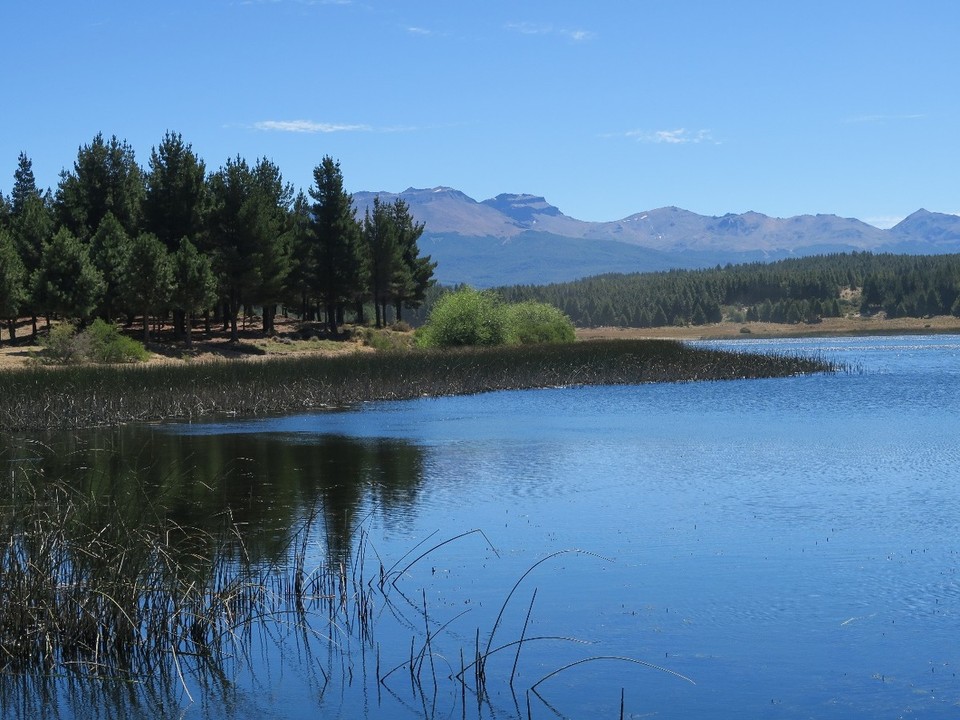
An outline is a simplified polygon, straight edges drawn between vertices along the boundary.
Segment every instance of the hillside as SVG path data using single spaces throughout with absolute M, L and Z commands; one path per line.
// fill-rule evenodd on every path
M 558 282 L 609 272 L 643 272 L 676 268 L 687 269 L 833 253 L 861 251 L 920 254 L 960 253 L 960 217 L 921 209 L 887 231 L 855 219 L 823 214 L 776 218 L 753 212 L 715 217 L 701 215 L 675 207 L 652 209 L 612 222 L 588 222 L 569 217 L 542 197 L 528 194 L 503 194 L 480 202 L 453 188 L 439 187 L 430 189 L 409 188 L 401 193 L 358 192 L 352 196 L 361 216 L 376 194 L 388 202 L 400 196 L 408 203 L 415 218 L 427 226 L 419 245 L 438 262 L 436 277 L 442 284 L 468 283 L 478 286 Z

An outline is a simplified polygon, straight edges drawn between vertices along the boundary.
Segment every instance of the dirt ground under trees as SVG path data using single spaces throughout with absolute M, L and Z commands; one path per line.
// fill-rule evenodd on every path
M 654 339 L 700 340 L 721 339 L 728 340 L 758 338 L 941 333 L 960 333 L 960 318 L 944 316 L 921 319 L 852 316 L 845 318 L 826 318 L 815 324 L 736 323 L 726 322 L 697 326 L 673 326 L 653 328 L 628 328 L 606 327 L 577 329 L 577 339 Z M 326 337 L 322 330 L 315 326 L 304 329 L 299 324 L 277 318 L 277 335 L 265 338 L 256 325 L 243 332 L 239 343 L 230 343 L 228 334 L 215 331 L 209 336 L 195 328 L 193 347 L 188 349 L 183 342 L 173 342 L 170 328 L 162 329 L 157 341 L 148 345 L 153 363 L 229 360 L 244 360 L 307 353 L 327 355 L 374 351 L 364 339 L 363 332 L 347 326 L 344 335 L 335 339 Z M 20 368 L 35 363 L 42 348 L 30 340 L 30 322 L 20 321 L 16 340 L 11 344 L 5 326 L 0 341 L 0 370 Z M 405 345 L 404 333 L 393 333 L 395 346 Z M 133 338 L 140 339 L 139 330 L 130 333 Z M 379 331 L 388 337 L 391 331 Z

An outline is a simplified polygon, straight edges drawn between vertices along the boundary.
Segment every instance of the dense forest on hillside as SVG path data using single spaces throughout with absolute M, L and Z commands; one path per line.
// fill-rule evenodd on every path
M 889 317 L 920 317 L 948 314 L 960 315 L 960 255 L 915 256 L 886 254 L 852 253 L 789 259 L 768 264 L 754 263 L 694 271 L 685 270 L 651 273 L 601 275 L 577 281 L 539 286 L 500 287 L 495 291 L 507 302 L 534 300 L 557 306 L 580 327 L 610 326 L 641 327 L 733 321 L 816 322 L 819 318 L 841 316 L 852 311 L 867 314 L 883 312 Z
M 322 320 L 334 335 L 348 312 L 360 322 L 371 307 L 378 327 L 386 321 L 388 308 L 398 320 L 404 308 L 418 308 L 433 282 L 434 262 L 420 254 L 417 242 L 424 229 L 401 199 L 389 204 L 375 200 L 362 218 L 357 218 L 338 163 L 327 155 L 313 170 L 314 182 L 306 194 L 284 181 L 279 168 L 265 157 L 251 164 L 238 155 L 211 173 L 179 134 L 168 132 L 151 152 L 146 168 L 140 167 L 128 142 L 98 134 L 89 144 L 80 147 L 72 169 L 62 171 L 56 191 L 38 189 L 28 155 L 20 153 L 10 196 L 0 195 L 0 321 L 5 321 L 13 340 L 19 318 L 29 318 L 35 336 L 38 316 L 86 322 L 93 318 L 141 320 L 144 338 L 149 339 L 152 319 L 172 317 L 177 338 L 189 342 L 192 317 L 202 315 L 206 325 L 221 322 L 235 340 L 238 336 L 238 316 L 256 307 L 265 333 L 271 332 L 278 308 L 286 307 L 305 320 Z

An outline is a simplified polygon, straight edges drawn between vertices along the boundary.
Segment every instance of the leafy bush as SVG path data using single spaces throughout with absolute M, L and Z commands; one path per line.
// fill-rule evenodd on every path
M 89 342 L 88 359 L 100 363 L 113 363 L 142 361 L 147 359 L 148 354 L 143 345 L 135 340 L 121 334 L 114 325 L 97 318 L 82 334 L 88 336 Z
M 74 324 L 64 322 L 52 327 L 46 337 L 40 339 L 39 343 L 43 349 L 43 356 L 41 360 L 56 364 L 67 364 L 79 362 L 87 355 L 89 349 L 88 344 L 88 339 L 79 334 Z
M 366 327 L 359 330 L 359 337 L 364 345 L 379 351 L 386 351 L 405 350 L 410 348 L 411 344 L 411 337 L 409 333 L 401 332 L 391 329 L 377 329 Z
M 501 345 L 506 342 L 507 335 L 505 319 L 498 296 L 490 292 L 484 292 L 468 287 L 461 289 L 443 296 L 438 300 L 430 314 L 427 324 L 418 333 L 418 344 L 427 347 L 481 346 Z
M 503 310 L 507 327 L 507 342 L 511 344 L 525 344 L 571 342 L 575 339 L 575 331 L 571 320 L 556 307 L 543 303 L 530 301 L 504 306 Z
M 68 323 L 62 323 L 51 328 L 48 336 L 40 341 L 43 351 L 42 360 L 54 364 L 68 364 L 89 361 L 99 363 L 113 363 L 142 361 L 147 359 L 148 354 L 142 344 L 119 333 L 115 326 L 98 319 L 90 326 L 79 333 L 75 325 Z
M 558 309 L 548 304 L 531 301 L 504 305 L 496 294 L 466 287 L 443 296 L 436 302 L 425 326 L 417 332 L 418 345 L 443 347 L 572 342 L 575 338 L 574 326 L 568 317 Z

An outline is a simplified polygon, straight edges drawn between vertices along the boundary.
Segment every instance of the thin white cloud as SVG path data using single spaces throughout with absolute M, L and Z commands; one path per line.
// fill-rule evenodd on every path
M 592 40 L 597 36 L 593 31 L 579 30 L 565 30 L 561 32 L 575 42 L 580 42 Z
M 406 133 L 419 131 L 422 128 L 414 126 L 387 126 L 389 127 L 375 128 L 371 128 L 371 132 L 384 133 Z
M 512 22 L 505 25 L 506 29 L 515 32 L 526 35 L 554 35 L 564 37 L 575 42 L 582 42 L 594 39 L 597 34 L 589 30 L 558 28 L 550 24 L 535 23 L 529 22 Z
M 705 129 L 690 131 L 685 128 L 652 131 L 644 130 L 632 130 L 625 133 L 626 137 L 645 143 L 664 144 L 674 145 L 708 143 L 719 144 L 713 138 L 710 130 Z
M 306 120 L 292 120 L 288 121 L 278 120 L 267 120 L 254 123 L 253 127 L 258 130 L 268 131 L 315 134 L 319 133 L 356 132 L 369 132 L 373 129 L 369 125 L 361 124 L 347 124 L 323 123 Z
M 406 26 L 406 31 L 410 34 L 422 36 L 429 36 L 435 34 L 430 30 L 425 28 L 414 26 Z
M 392 133 L 405 133 L 416 132 L 426 128 L 421 127 L 400 125 L 375 127 L 368 124 L 325 123 L 308 120 L 266 120 L 253 123 L 250 127 L 258 131 L 310 134 L 322 134 L 355 132 L 387 134 Z
M 552 27 L 548 25 L 536 24 L 528 22 L 511 22 L 506 25 L 506 29 L 519 33 L 529 35 L 537 35 L 548 34 L 552 32 Z
M 881 123 L 896 121 L 902 121 L 917 120 L 926 118 L 926 114 L 865 114 L 857 116 L 851 116 L 843 119 L 843 122 L 848 124 Z
M 285 1 L 289 1 L 302 5 L 349 5 L 353 4 L 353 0 L 241 0 L 240 5 L 261 5 L 266 4 L 270 5 L 279 4 Z

